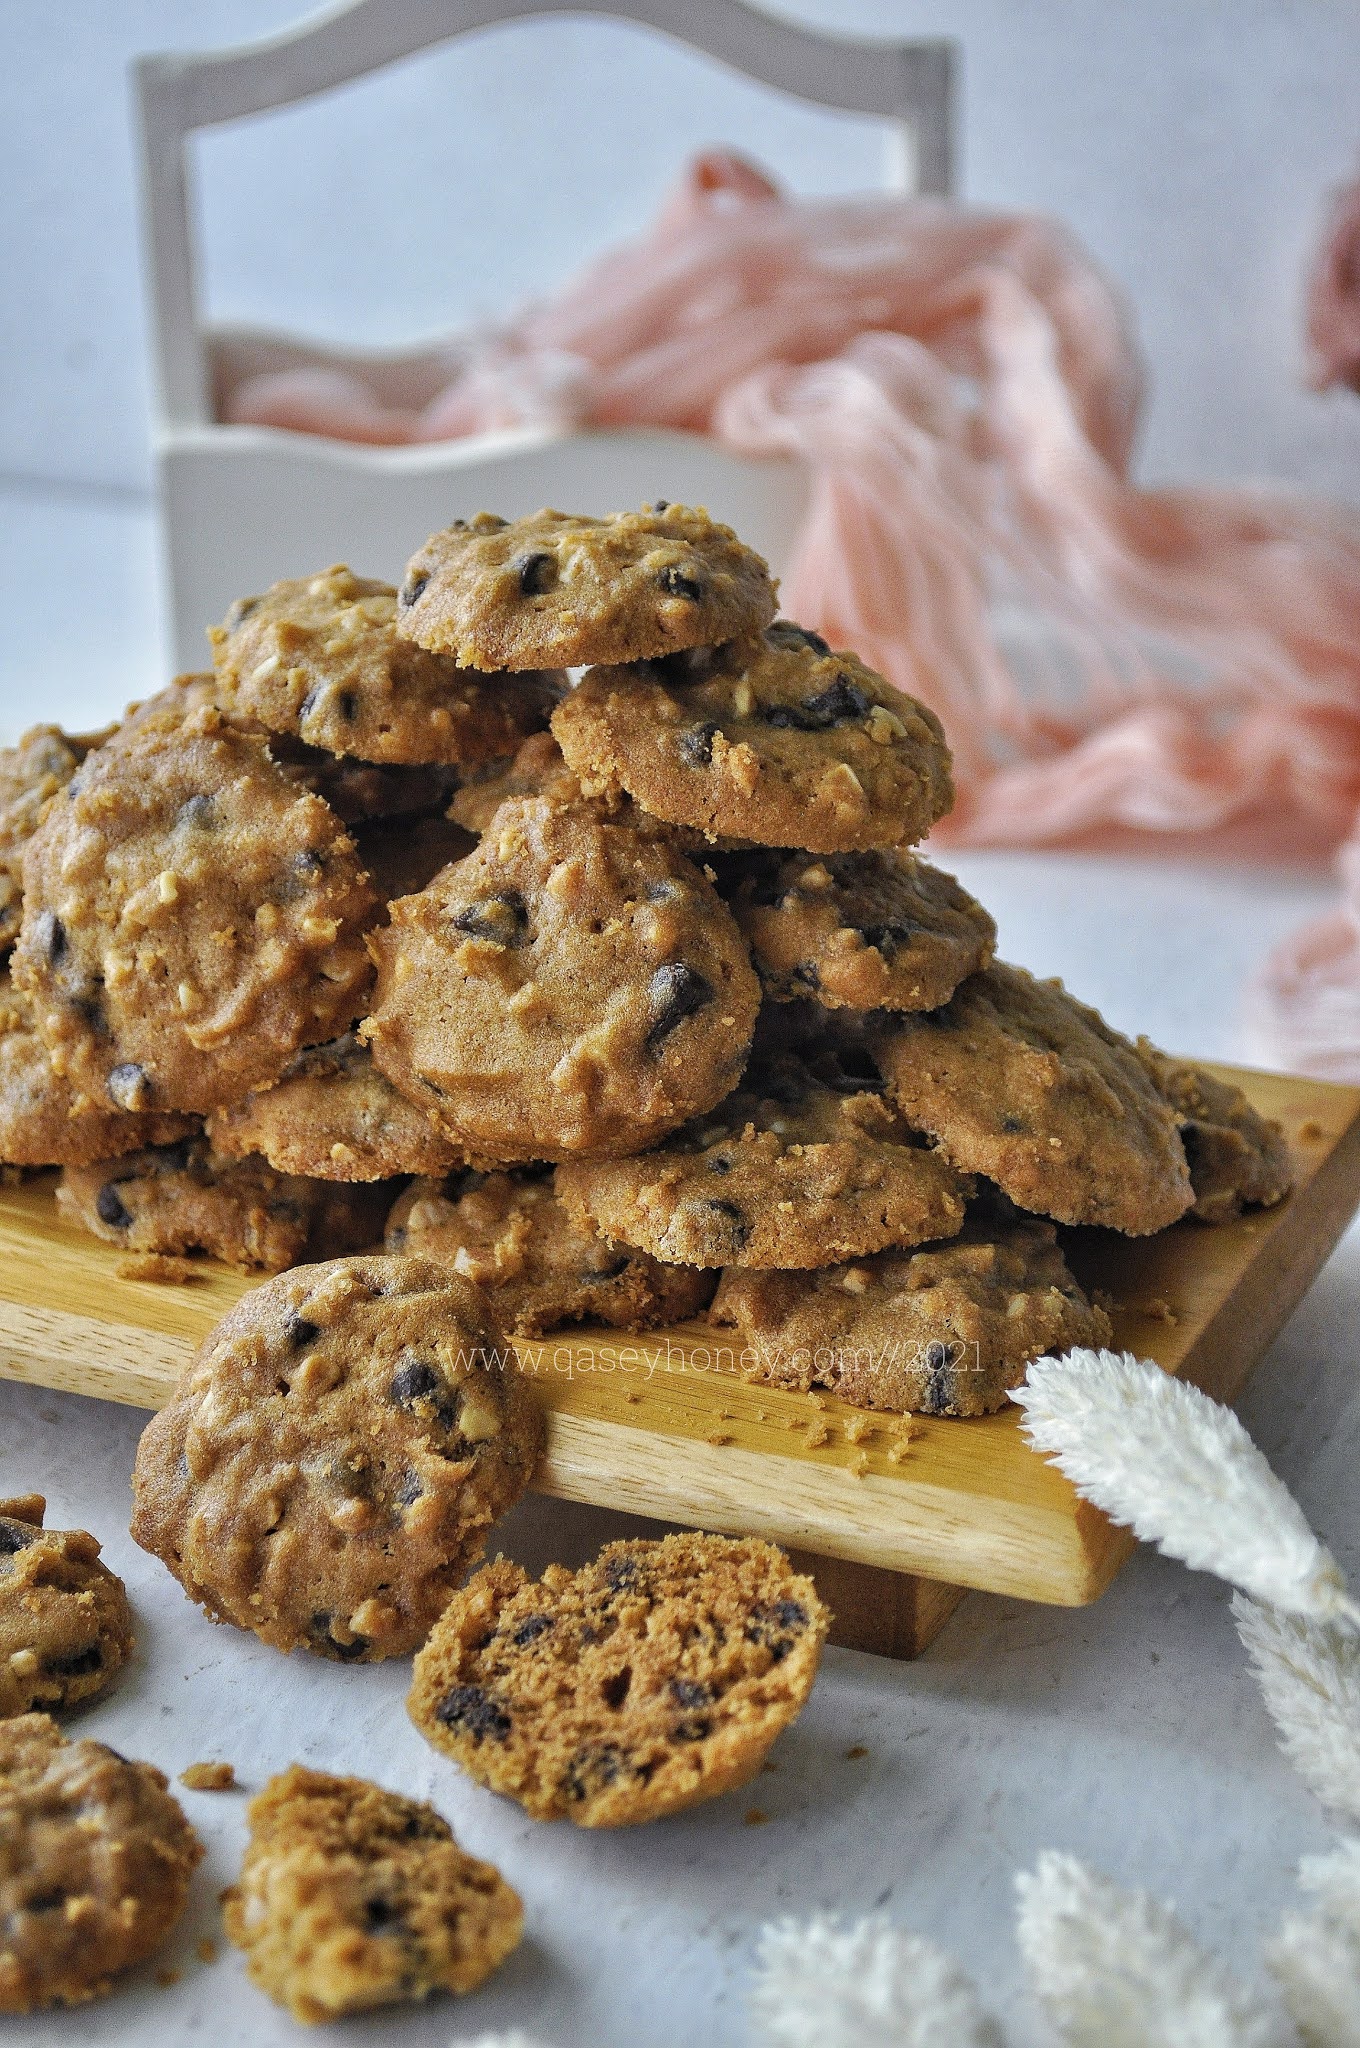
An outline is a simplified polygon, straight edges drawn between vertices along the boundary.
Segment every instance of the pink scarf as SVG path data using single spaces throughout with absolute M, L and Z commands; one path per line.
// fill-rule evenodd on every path
M 1269 488 L 1140 490 L 1127 476 L 1142 380 L 1118 296 L 1067 234 L 1048 221 L 892 196 L 793 201 L 739 157 L 713 152 L 696 160 L 649 234 L 601 259 L 556 298 L 529 308 L 487 342 L 448 349 L 424 410 L 388 410 L 354 371 L 305 368 L 247 380 L 232 393 L 228 417 L 377 443 L 443 439 L 528 420 L 571 426 L 665 425 L 704 432 L 745 453 L 796 455 L 811 467 L 812 498 L 783 590 L 784 610 L 862 656 L 941 713 L 955 750 L 961 801 L 937 840 L 1038 845 L 1121 829 L 1214 835 L 1233 848 L 1340 850 L 1341 906 L 1276 952 L 1254 989 L 1256 1035 L 1274 1056 L 1318 1072 L 1360 1079 L 1360 517 Z

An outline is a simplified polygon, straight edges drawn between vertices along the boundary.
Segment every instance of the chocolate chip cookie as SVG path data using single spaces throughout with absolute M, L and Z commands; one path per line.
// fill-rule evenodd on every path
M 849 654 L 833 653 L 821 637 L 783 621 L 760 635 L 659 663 L 593 668 L 553 714 L 552 730 L 587 794 L 624 789 L 647 810 L 669 821 L 762 844 L 826 852 L 910 845 L 953 806 L 951 759 L 938 719 Z
M 884 1021 L 873 1035 L 874 1054 L 903 1113 L 911 1123 L 929 1132 L 958 1167 L 990 1176 L 1019 1207 L 1068 1223 L 1102 1225 L 1136 1236 L 1160 1230 L 1184 1213 L 1194 1197 L 1175 1115 L 1153 1084 L 1131 1044 L 1055 981 L 1039 981 L 1019 968 L 997 962 L 964 982 L 946 1006 L 927 1013 L 903 1013 Z
M 775 615 L 775 588 L 764 561 L 703 510 L 663 503 L 598 519 L 546 510 L 511 522 L 484 513 L 433 535 L 408 563 L 399 598 L 398 631 L 423 647 L 481 670 L 559 669 L 594 662 L 626 662 L 729 639 L 764 627 Z
M 1188 1163 L 1195 1199 L 1189 1213 L 1200 1222 L 1228 1222 L 1245 1208 L 1274 1206 L 1294 1185 L 1288 1145 L 1280 1125 L 1257 1112 L 1240 1089 L 1189 1063 L 1174 1060 L 1144 1038 L 1137 1041 L 1136 1051 L 1158 1090 L 1174 1111 Z
M 752 1778 L 778 1733 L 796 1717 L 811 1690 L 830 1618 L 810 1579 L 795 1574 L 783 1552 L 758 1539 L 682 1533 L 654 1541 L 614 1542 L 578 1573 L 551 1565 L 538 1582 L 503 1558 L 483 1568 L 451 1602 L 415 1663 L 409 1709 L 420 1733 L 482 1783 L 517 1800 L 535 1818 L 603 1827 L 653 1820 L 724 1792 Z
M 106 1692 L 134 1647 L 132 1618 L 123 1582 L 99 1561 L 100 1543 L 85 1531 L 44 1530 L 45 1501 L 40 1495 L 0 1501 L 0 1720 L 30 1712 L 33 1708 L 60 1709 Z
M 825 1080 L 795 1055 L 785 1054 L 754 1060 L 741 1086 L 705 1116 L 694 1120 L 657 1150 L 624 1160 L 567 1163 L 558 1170 L 558 1189 L 569 1210 L 613 1241 L 640 1246 L 659 1259 L 700 1266 L 814 1267 L 883 1247 L 949 1237 L 961 1228 L 971 1183 L 905 1123 L 883 1096 L 840 1072 Z
M 204 1852 L 160 1771 L 147 1763 L 129 1762 L 98 1741 L 66 1741 L 49 1716 L 35 1712 L 0 1724 L 0 2012 L 23 2013 L 58 2004 L 75 2005 L 110 1991 L 114 1978 L 154 1952 L 184 1909 L 191 1874 Z
M 758 1007 L 759 988 L 733 918 L 699 869 L 661 841 L 539 797 L 503 804 L 475 852 L 440 875 L 424 892 L 393 904 L 390 923 L 370 937 L 379 975 L 372 1015 L 363 1028 L 377 1064 L 403 1093 L 429 1109 L 449 1135 L 483 1158 L 508 1162 L 622 1154 L 639 1149 L 722 1098 L 740 1076 Z
M 568 1323 L 591 1322 L 634 1331 L 683 1321 L 701 1312 L 711 1297 L 717 1275 L 659 1263 L 642 1252 L 607 1243 L 588 1221 L 574 1217 L 556 1193 L 552 1173 L 532 1168 L 487 1174 L 468 1169 L 442 1180 L 418 1180 L 399 1197 L 387 1224 L 386 1249 L 420 1255 L 445 1264 L 481 1288 L 497 1326 L 513 1336 L 532 1337 Z
M 281 1173 L 345 1182 L 372 1182 L 407 1174 L 438 1174 L 465 1163 L 462 1150 L 438 1132 L 425 1112 L 402 1096 L 374 1065 L 370 1053 L 351 1033 L 327 1045 L 311 1048 L 296 1056 L 277 1084 L 209 1120 L 209 1136 L 218 1159 L 240 1159 L 258 1153 Z
M 861 1408 L 967 1417 L 1000 1409 L 1033 1358 L 1081 1346 L 1108 1347 L 1113 1334 L 1105 1311 L 1087 1300 L 1065 1263 L 1053 1225 L 1028 1218 L 1004 1225 L 983 1216 L 950 1242 L 805 1272 L 727 1272 L 710 1311 L 714 1322 L 738 1327 L 745 1343 L 740 1369 L 750 1380 L 804 1391 L 824 1386 Z
M 520 1942 L 523 1917 L 521 1901 L 492 1865 L 465 1854 L 436 1810 L 359 1778 L 339 1777 L 295 1765 L 268 1783 L 249 1805 L 250 1838 L 238 1881 L 223 1895 L 227 1936 L 245 1952 L 250 1979 L 305 2024 L 443 1992 L 474 1991 Z
M 997 936 L 993 919 L 951 876 L 912 854 L 887 850 L 829 855 L 754 853 L 722 863 L 718 883 L 750 945 L 766 994 L 781 1002 L 811 995 L 829 1008 L 931 1010 L 946 1002 L 963 979 L 991 961 Z
M 332 1038 L 358 1015 L 371 974 L 362 934 L 375 906 L 353 843 L 321 798 L 299 790 L 269 756 L 263 737 L 235 730 L 209 709 L 180 720 L 160 716 L 89 756 L 74 784 L 55 798 L 24 853 L 25 916 L 13 959 L 14 983 L 30 997 L 56 1071 L 78 1096 L 124 1110 L 209 1112 L 278 1077 L 299 1046 Z
M 195 1119 L 180 1114 L 132 1113 L 75 1094 L 66 1081 L 58 1079 L 35 1023 L 30 1000 L 14 986 L 7 971 L 0 969 L 0 1162 L 23 1167 L 84 1163 L 111 1158 L 142 1146 L 168 1143 L 195 1130 Z
M 356 577 L 341 564 L 313 577 L 279 582 L 261 596 L 237 600 L 223 626 L 210 631 L 223 707 L 335 754 L 385 763 L 458 763 L 510 752 L 526 732 L 543 725 L 566 679 L 558 674 L 524 674 L 492 684 L 440 653 L 431 653 L 396 634 L 397 594 L 389 584 Z
M 129 1252 L 174 1256 L 199 1251 L 240 1269 L 279 1272 L 305 1258 L 319 1259 L 342 1255 L 377 1243 L 391 1192 L 386 1186 L 344 1185 L 277 1172 L 260 1157 L 223 1158 L 201 1134 L 97 1164 L 66 1168 L 56 1191 L 57 1209 L 68 1221 Z
M 37 725 L 25 732 L 16 746 L 0 749 L 0 953 L 7 951 L 17 937 L 22 915 L 22 850 L 38 824 L 47 801 L 70 782 L 86 753 L 105 735 L 77 737 L 67 735 L 56 725 Z
M 171 1398 L 141 1437 L 133 1478 L 133 1537 L 162 1561 L 212 1617 L 251 1631 L 284 1651 L 300 1646 L 341 1662 L 406 1655 L 418 1645 L 482 1548 L 487 1530 L 527 1487 L 542 1441 L 542 1416 L 523 1375 L 497 1344 L 475 1288 L 424 1259 L 373 1255 L 296 1268 L 246 1295 L 209 1336 Z

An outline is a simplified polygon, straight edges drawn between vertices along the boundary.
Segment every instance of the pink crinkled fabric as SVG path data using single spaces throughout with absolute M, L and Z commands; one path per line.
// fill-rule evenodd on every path
M 1123 827 L 1279 848 L 1283 823 L 1310 847 L 1341 848 L 1342 907 L 1283 947 L 1264 967 L 1254 998 L 1256 1040 L 1271 1056 L 1326 1073 L 1360 1079 L 1360 514 L 1272 489 L 1140 489 L 1127 473 L 1142 393 L 1141 369 L 1119 297 L 1073 240 L 1049 220 L 895 196 L 795 201 L 739 156 L 713 151 L 695 161 L 649 233 L 591 265 L 572 285 L 492 335 L 450 346 L 443 387 L 419 410 L 389 407 L 356 369 L 304 368 L 247 380 L 233 393 L 228 416 L 373 442 L 449 438 L 526 421 L 560 427 L 662 425 L 710 434 L 740 452 L 797 457 L 811 472 L 811 499 L 782 591 L 786 613 L 851 647 L 942 715 L 956 753 L 960 802 L 936 839 L 971 844 L 1052 844 Z

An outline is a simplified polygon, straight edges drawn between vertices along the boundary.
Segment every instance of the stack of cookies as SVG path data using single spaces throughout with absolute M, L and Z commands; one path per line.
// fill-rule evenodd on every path
M 375 1244 L 432 1261 L 476 1287 L 494 1328 L 521 1337 L 580 1320 L 638 1329 L 708 1314 L 737 1331 L 748 1376 L 800 1389 L 824 1385 L 865 1406 L 963 1416 L 999 1407 L 1034 1355 L 1109 1340 L 1109 1320 L 1068 1271 L 1057 1227 L 1080 1224 L 1138 1234 L 1280 1198 L 1290 1181 L 1283 1143 L 1234 1090 L 1120 1036 L 1062 989 L 994 960 L 994 922 L 959 885 L 912 850 L 953 803 L 949 750 L 936 716 L 813 632 L 776 618 L 776 589 L 761 558 L 701 511 L 659 503 L 632 515 L 460 519 L 418 551 L 399 591 L 336 568 L 238 602 L 213 638 L 215 665 L 84 741 L 41 728 L 0 764 L 0 937 L 18 935 L 0 1013 L 0 1159 L 62 1166 L 62 1209 L 155 1272 L 193 1250 L 270 1270 Z

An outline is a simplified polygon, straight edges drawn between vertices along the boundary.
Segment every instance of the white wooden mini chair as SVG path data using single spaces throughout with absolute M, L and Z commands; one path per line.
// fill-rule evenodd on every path
M 955 46 L 944 40 L 905 43 L 835 37 L 775 19 L 739 0 L 423 0 L 352 0 L 285 35 L 220 53 L 146 57 L 136 68 L 142 122 L 147 254 L 159 375 L 156 450 L 172 649 L 178 666 L 203 666 L 205 625 L 220 618 L 233 597 L 338 559 L 392 578 L 428 531 L 483 506 L 514 516 L 550 503 L 591 513 L 636 505 L 663 491 L 674 501 L 702 503 L 734 525 L 781 569 L 805 502 L 805 478 L 796 462 L 742 457 L 697 434 L 658 429 L 561 433 L 531 427 L 415 446 L 376 447 L 216 420 L 212 393 L 223 366 L 278 367 L 308 361 L 307 348 L 281 336 L 206 328 L 199 319 L 186 144 L 194 131 L 307 99 L 447 40 L 521 17 L 590 14 L 640 23 L 801 100 L 878 117 L 892 125 L 894 188 L 944 194 L 952 188 Z

